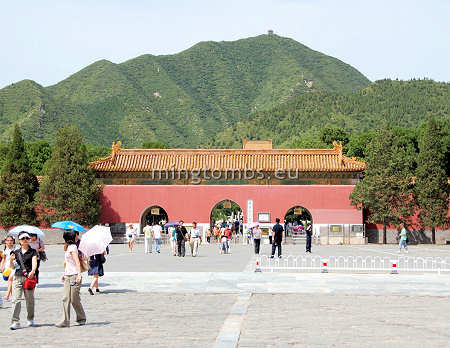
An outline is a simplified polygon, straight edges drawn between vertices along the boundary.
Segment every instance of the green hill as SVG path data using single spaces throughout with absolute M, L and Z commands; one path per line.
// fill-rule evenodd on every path
M 380 80 L 359 91 L 346 93 L 331 93 L 325 92 L 304 94 L 270 110 L 255 113 L 225 130 L 216 136 L 209 146 L 228 148 L 237 148 L 242 146 L 241 139 L 259 140 L 272 138 L 276 147 L 288 147 L 298 139 L 304 136 L 317 135 L 320 129 L 327 125 L 340 127 L 355 135 L 380 126 L 381 122 L 388 121 L 391 125 L 409 128 L 414 128 L 427 119 L 427 115 L 432 113 L 439 119 L 449 119 L 450 111 L 450 83 L 435 82 L 431 80 L 418 80 L 404 81 Z
M 53 139 L 57 129 L 66 124 L 74 124 L 80 127 L 87 142 L 98 145 L 108 145 L 114 140 L 120 139 L 128 146 L 140 146 L 145 141 L 159 140 L 171 147 L 196 147 L 206 143 L 220 131 L 237 123 L 256 111 L 267 110 L 301 95 L 312 95 L 327 92 L 344 93 L 359 90 L 368 86 L 370 82 L 354 68 L 336 59 L 315 51 L 293 40 L 273 35 L 263 35 L 231 42 L 202 42 L 178 54 L 158 56 L 144 55 L 117 65 L 102 59 L 53 86 L 43 87 L 32 81 L 21 81 L 0 90 L 0 141 L 9 141 L 14 123 L 18 122 L 21 126 L 26 140 Z

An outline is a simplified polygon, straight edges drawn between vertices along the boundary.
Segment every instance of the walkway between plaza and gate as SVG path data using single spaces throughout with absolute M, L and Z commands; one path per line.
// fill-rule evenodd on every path
M 245 245 L 232 245 L 232 254 L 221 255 L 216 244 L 202 246 L 198 257 L 191 257 L 188 251 L 184 259 L 170 255 L 167 247 L 163 247 L 160 254 L 144 254 L 141 244 L 131 254 L 125 245 L 112 245 L 110 254 L 105 265 L 105 276 L 101 278 L 100 285 L 107 291 L 127 290 L 140 292 L 235 293 L 255 292 L 262 293 L 329 293 L 333 292 L 361 294 L 374 293 L 405 294 L 410 293 L 435 295 L 450 294 L 448 283 L 449 275 L 423 274 L 375 274 L 365 273 L 361 274 L 309 273 L 254 273 L 256 257 L 252 254 L 252 247 Z M 40 291 L 52 291 L 60 286 L 61 264 L 63 255 L 62 246 L 49 246 L 47 250 L 49 261 L 41 265 L 41 282 Z M 365 256 L 386 255 L 398 256 L 396 246 L 373 246 L 314 246 L 313 252 L 322 256 L 337 255 L 361 255 Z M 412 246 L 408 255 L 426 257 L 435 255 L 450 257 L 450 248 L 443 246 Z M 284 246 L 286 254 L 302 254 L 303 246 Z M 262 254 L 269 255 L 270 251 L 269 246 L 263 246 Z M 87 284 L 87 276 L 83 281 Z

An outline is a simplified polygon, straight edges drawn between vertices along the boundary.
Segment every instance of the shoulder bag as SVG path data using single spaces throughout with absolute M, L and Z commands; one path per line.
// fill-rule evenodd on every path
M 34 276 L 30 278 L 27 276 L 28 274 L 24 265 L 22 254 L 21 250 L 19 248 L 16 255 L 18 256 L 19 262 L 21 266 L 23 273 L 26 278 L 24 284 L 23 283 L 23 288 L 26 290 L 34 290 L 37 284 L 37 278 L 34 274 Z
M 44 262 L 48 260 L 47 255 L 46 257 L 46 252 L 44 251 L 40 251 L 38 252 L 39 256 L 39 259 Z M 42 242 L 39 238 L 39 250 L 42 246 Z

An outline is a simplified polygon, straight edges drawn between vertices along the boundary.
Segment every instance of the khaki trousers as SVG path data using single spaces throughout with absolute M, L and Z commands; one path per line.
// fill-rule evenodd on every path
M 21 303 L 22 293 L 25 299 L 27 311 L 27 320 L 34 320 L 34 290 L 24 290 L 23 287 L 26 277 L 18 275 L 20 276 L 15 275 L 14 278 L 12 288 L 12 323 L 20 322 Z
M 193 256 L 197 256 L 198 252 L 199 240 L 199 238 L 191 238 L 189 241 L 191 251 L 191 255 Z
M 76 313 L 76 321 L 79 323 L 83 323 L 86 321 L 86 317 L 80 298 L 80 293 L 81 283 L 73 286 L 70 285 L 71 282 L 75 282 L 77 277 L 76 275 L 72 275 L 68 276 L 66 274 L 64 282 L 64 295 L 62 300 L 63 312 L 63 317 L 61 321 L 62 324 L 69 325 L 70 323 L 70 306 L 71 304 Z

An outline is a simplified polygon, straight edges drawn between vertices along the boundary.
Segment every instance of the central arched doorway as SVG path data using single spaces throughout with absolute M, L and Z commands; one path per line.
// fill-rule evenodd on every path
M 243 212 L 240 206 L 235 202 L 229 199 L 225 199 L 217 203 L 212 209 L 210 215 L 210 225 L 212 229 L 216 224 L 223 226 L 226 224 L 231 225 L 232 229 L 235 233 L 242 233 L 243 225 L 242 227 L 243 217 Z
M 284 219 L 285 220 L 286 236 L 291 236 L 294 242 L 300 239 L 304 239 L 305 234 L 305 230 L 308 224 L 314 225 L 313 224 L 312 214 L 309 211 L 309 210 L 302 206 L 294 206 L 289 209 L 286 213 Z
M 148 223 L 149 225 L 158 224 L 164 224 L 168 222 L 168 214 L 162 207 L 155 205 L 146 209 L 143 213 L 141 217 L 141 230 Z

